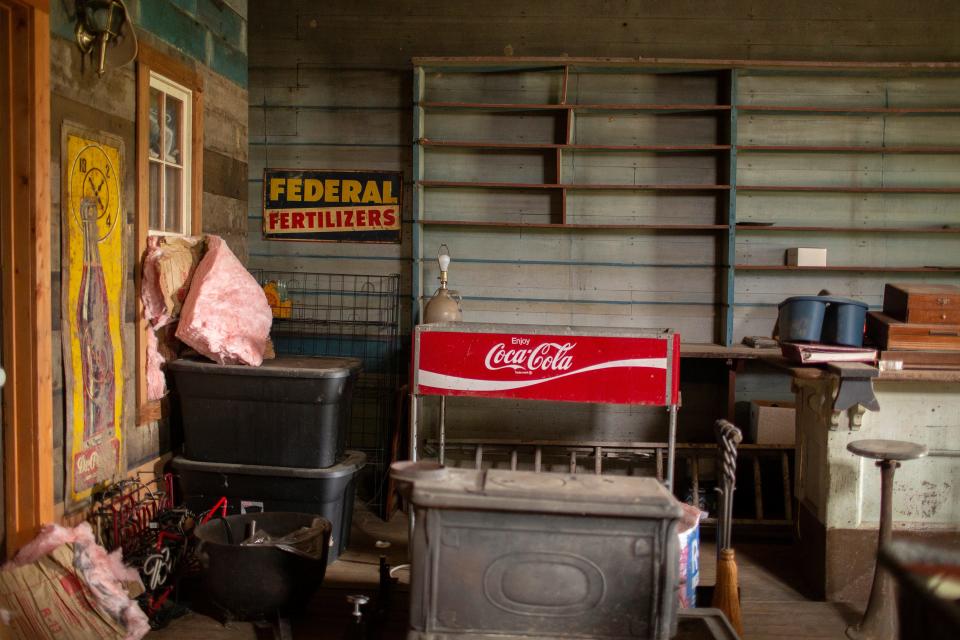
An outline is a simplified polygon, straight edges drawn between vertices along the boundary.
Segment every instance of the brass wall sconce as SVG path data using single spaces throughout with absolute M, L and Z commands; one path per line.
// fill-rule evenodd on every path
M 87 54 L 97 49 L 97 73 L 100 77 L 105 73 L 106 63 L 107 45 L 120 37 L 124 24 L 128 23 L 128 28 L 134 44 L 134 52 L 130 61 L 136 58 L 137 47 L 135 31 L 129 17 L 129 13 L 123 0 L 76 0 L 76 13 L 77 23 L 75 29 L 77 43 L 82 53 Z

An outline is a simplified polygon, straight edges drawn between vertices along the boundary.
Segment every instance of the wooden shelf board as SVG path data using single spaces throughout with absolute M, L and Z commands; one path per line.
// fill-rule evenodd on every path
M 553 111 L 606 112 L 629 111 L 638 112 L 685 112 L 728 111 L 732 109 L 731 105 L 713 104 L 642 104 L 638 103 L 610 104 L 601 103 L 577 104 L 537 103 L 496 103 L 474 102 L 423 102 L 418 105 L 426 109 L 470 110 L 481 111 Z
M 644 151 L 672 153 L 673 152 L 708 152 L 729 151 L 732 145 L 722 144 L 704 144 L 700 145 L 696 144 L 686 145 L 611 145 L 589 144 L 570 144 L 568 145 L 560 145 L 562 149 L 591 151 L 596 150 L 602 151 L 607 150 Z
M 746 105 L 737 105 L 736 110 L 743 112 L 772 113 L 791 113 L 855 115 L 960 115 L 960 107 L 857 107 L 851 106 L 847 107 L 841 106 L 833 107 L 804 105 L 800 106 Z
M 925 234 L 948 233 L 960 233 L 960 226 L 956 227 L 847 227 L 821 226 L 790 226 L 738 224 L 735 229 L 739 232 L 824 232 L 847 233 L 912 233 Z
M 879 187 L 858 186 L 796 185 L 738 185 L 736 190 L 741 191 L 795 192 L 837 192 L 860 193 L 930 193 L 934 194 L 939 193 L 943 194 L 960 193 L 960 187 L 919 187 L 901 186 L 891 187 L 887 186 Z
M 427 220 L 421 220 L 420 223 L 426 226 L 476 227 L 529 228 L 548 229 L 605 230 L 622 230 L 692 232 L 715 231 L 728 230 L 727 225 L 689 225 L 685 224 L 665 225 L 639 224 L 600 224 L 552 223 L 530 223 L 501 221 Z
M 731 111 L 731 105 L 715 104 L 574 104 L 569 106 L 576 111 L 583 112 L 641 111 L 660 112 L 694 112 Z
M 960 272 L 960 267 L 903 267 L 855 266 L 835 266 L 831 265 L 823 267 L 805 267 L 781 265 L 761 265 L 737 264 L 734 269 L 741 271 L 811 271 L 815 272 L 832 271 L 857 272 L 900 273 L 953 273 Z
M 471 141 L 462 141 L 419 139 L 416 143 L 425 147 L 458 148 L 501 150 L 551 150 L 565 147 L 566 145 L 555 143 L 518 143 Z
M 478 65 L 493 65 L 498 70 L 524 69 L 530 67 L 541 70 L 545 68 L 582 67 L 591 70 L 613 66 L 622 68 L 624 72 L 633 70 L 641 72 L 650 67 L 676 67 L 679 71 L 700 67 L 704 70 L 723 70 L 729 67 L 748 70 L 755 69 L 842 70 L 871 72 L 910 71 L 920 71 L 950 73 L 960 73 L 960 62 L 874 62 L 741 59 L 661 58 L 593 57 L 503 56 L 419 56 L 411 59 L 414 66 L 437 67 L 470 71 Z
M 729 191 L 731 186 L 720 184 L 653 184 L 631 185 L 609 184 L 564 184 L 563 187 L 570 190 L 654 190 L 677 191 Z
M 876 146 L 821 146 L 799 145 L 736 145 L 737 151 L 757 152 L 814 152 L 888 154 L 960 154 L 960 146 L 896 146 L 892 147 Z
M 542 103 L 495 103 L 473 102 L 423 102 L 418 105 L 429 110 L 430 109 L 471 110 L 488 111 L 566 111 L 570 109 L 569 105 Z
M 710 152 L 727 151 L 731 149 L 731 145 L 720 144 L 666 145 L 612 145 L 590 144 L 538 143 L 510 143 L 498 142 L 440 140 L 421 139 L 416 142 L 425 147 L 467 148 L 485 150 L 552 150 L 556 149 L 578 151 L 643 151 L 668 153 L 681 152 Z
M 622 184 L 536 183 L 469 182 L 451 181 L 421 180 L 419 184 L 424 187 L 477 188 L 530 189 L 607 190 L 653 190 L 676 191 L 699 191 L 730 190 L 729 185 L 704 184 L 649 184 L 627 185 Z
M 465 188 L 492 188 L 515 189 L 540 190 L 561 189 L 563 186 L 552 183 L 514 183 L 492 182 L 475 182 L 453 181 L 422 180 L 418 183 L 424 187 Z

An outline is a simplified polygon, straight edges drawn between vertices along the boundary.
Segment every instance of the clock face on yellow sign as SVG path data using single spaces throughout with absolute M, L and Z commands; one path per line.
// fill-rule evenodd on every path
M 99 243 L 105 241 L 114 231 L 121 213 L 120 183 L 116 164 L 101 145 L 71 136 L 70 141 L 72 160 L 68 176 L 69 209 L 78 224 L 83 228 L 85 216 L 96 217 Z

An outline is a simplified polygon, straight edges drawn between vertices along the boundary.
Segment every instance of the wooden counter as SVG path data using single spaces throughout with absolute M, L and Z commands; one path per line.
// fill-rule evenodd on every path
M 744 345 L 735 345 L 728 347 L 715 344 L 681 342 L 681 358 L 688 358 L 745 359 L 750 360 L 776 358 L 781 358 L 780 350 L 776 348 L 769 349 L 748 347 Z
M 926 445 L 931 451 L 930 457 L 904 462 L 895 475 L 893 511 L 895 535 L 950 540 L 960 545 L 960 501 L 956 498 L 960 475 L 960 370 L 909 370 L 880 372 L 873 386 L 880 410 L 863 412 L 856 408 L 840 412 L 831 411 L 839 377 L 824 368 L 780 364 L 792 373 L 796 395 L 798 463 L 796 487 L 798 540 L 805 560 L 803 568 L 821 596 L 834 601 L 858 600 L 866 595 L 872 577 L 879 514 L 880 474 L 874 463 L 847 451 L 849 442 L 864 439 L 895 439 Z

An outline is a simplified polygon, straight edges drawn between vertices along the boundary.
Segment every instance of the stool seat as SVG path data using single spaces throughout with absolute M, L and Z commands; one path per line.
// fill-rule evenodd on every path
M 847 450 L 859 456 L 880 460 L 902 461 L 918 459 L 926 456 L 928 452 L 927 446 L 905 441 L 878 439 L 864 439 L 848 443 Z

